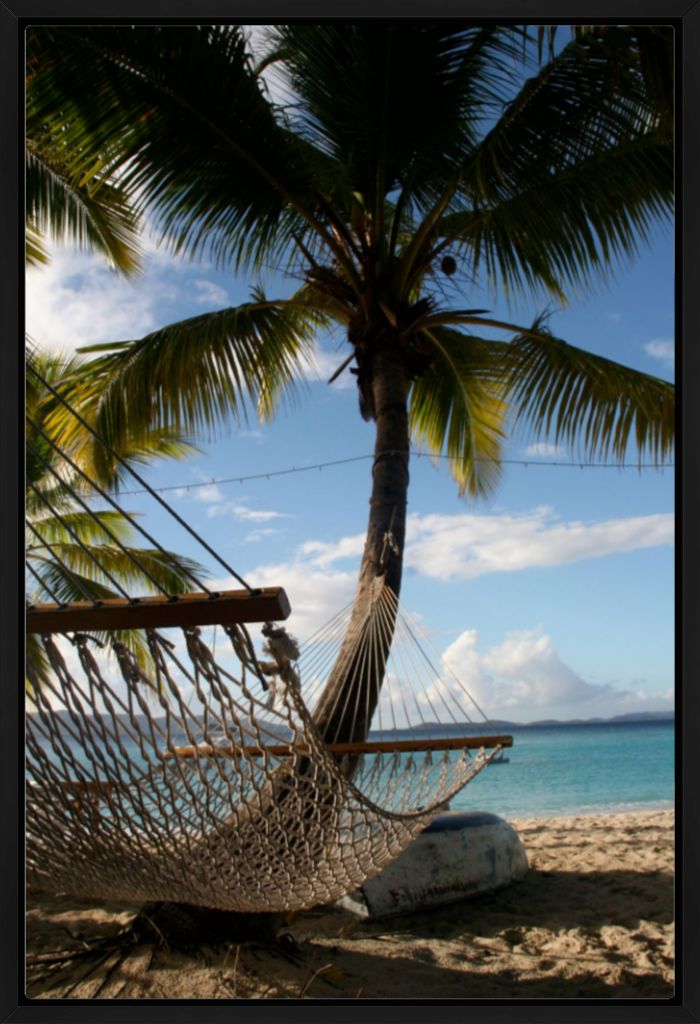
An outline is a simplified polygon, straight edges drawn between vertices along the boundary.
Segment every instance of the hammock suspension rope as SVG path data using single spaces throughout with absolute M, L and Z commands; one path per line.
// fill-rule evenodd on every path
M 245 589 L 220 593 L 192 575 L 198 591 L 178 597 L 153 582 L 156 596 L 133 595 L 110 573 L 108 560 L 95 557 L 90 579 L 108 581 L 122 595 L 65 602 L 46 568 L 54 561 L 80 581 L 40 517 L 30 515 L 27 571 L 33 589 L 27 611 L 28 633 L 48 668 L 28 694 L 26 721 L 27 877 L 33 887 L 94 897 L 174 901 L 242 911 L 297 910 L 333 900 L 356 887 L 399 854 L 446 804 L 512 739 L 495 733 L 466 688 L 428 651 L 429 641 L 403 611 L 382 576 L 301 645 L 280 624 L 291 612 L 282 588 L 254 589 L 217 557 Z M 84 546 L 69 517 L 76 505 L 92 516 L 93 531 L 114 546 L 116 536 L 94 505 L 94 495 L 124 515 L 114 499 L 88 480 L 71 452 L 50 441 L 55 456 L 64 456 L 65 472 L 53 473 L 51 462 L 38 458 L 47 472 L 33 485 L 32 502 L 72 536 L 85 559 L 93 558 L 95 545 Z M 368 737 L 358 742 L 340 742 L 338 733 L 321 736 L 313 718 L 324 687 L 340 656 L 351 666 L 350 685 L 337 691 L 330 716 L 361 718 L 374 706 Z M 59 392 L 36 374 L 40 383 L 99 441 L 99 436 Z M 168 505 L 121 459 L 125 467 L 167 511 Z M 253 622 L 264 623 L 256 641 L 246 626 Z M 385 553 L 396 547 L 390 528 L 385 538 Z M 49 436 L 32 421 L 36 439 Z M 190 536 L 202 539 L 173 512 Z M 156 544 L 132 517 L 134 528 Z M 217 629 L 209 642 L 205 628 Z

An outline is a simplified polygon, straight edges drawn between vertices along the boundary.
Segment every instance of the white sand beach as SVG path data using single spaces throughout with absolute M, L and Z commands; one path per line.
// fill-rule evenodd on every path
M 182 953 L 162 943 L 93 948 L 96 939 L 107 939 L 128 925 L 140 906 L 81 900 L 68 895 L 29 894 L 27 909 L 28 996 L 32 998 L 157 999 L 363 999 L 406 998 L 420 1000 L 499 998 L 513 999 L 636 998 L 670 997 L 674 989 L 674 816 L 672 811 L 513 820 L 527 850 L 531 870 L 521 881 L 448 907 L 374 922 L 358 920 L 345 911 L 325 907 L 293 917 L 275 944 L 225 942 L 216 947 L 202 945 Z

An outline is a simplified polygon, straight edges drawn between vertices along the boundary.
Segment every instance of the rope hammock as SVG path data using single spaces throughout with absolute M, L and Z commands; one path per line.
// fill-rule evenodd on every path
M 26 776 L 27 880 L 34 888 L 92 897 L 175 901 L 244 912 L 304 909 L 336 899 L 361 884 L 399 854 L 511 738 L 493 735 L 481 710 L 457 679 L 432 661 L 427 642 L 381 577 L 302 646 L 273 620 L 286 618 L 290 609 L 282 589 L 245 589 L 218 594 L 193 577 L 197 591 L 179 598 L 165 592 L 149 598 L 123 597 L 66 603 L 51 585 L 49 575 L 29 559 L 26 568 L 36 587 L 27 614 L 28 631 L 48 669 L 29 694 L 26 718 Z M 336 698 L 356 705 L 341 709 L 344 715 L 362 712 L 357 703 L 375 692 L 376 704 L 367 741 L 350 744 L 321 738 L 313 716 L 327 678 L 339 656 L 348 658 L 358 678 Z M 36 485 L 34 498 L 70 531 L 70 515 L 50 498 L 50 485 Z M 127 639 L 135 629 L 143 636 L 148 661 L 138 659 Z M 27 524 L 33 541 L 48 542 L 38 517 Z M 74 479 L 75 462 L 61 450 L 67 467 L 61 481 Z M 40 426 L 32 422 L 33 436 L 53 444 Z M 264 623 L 255 641 L 246 623 Z M 94 485 L 90 489 L 116 508 L 114 500 Z M 94 510 L 75 487 L 71 496 Z M 96 575 L 109 573 L 107 564 L 95 564 Z M 67 405 L 51 385 L 40 383 Z

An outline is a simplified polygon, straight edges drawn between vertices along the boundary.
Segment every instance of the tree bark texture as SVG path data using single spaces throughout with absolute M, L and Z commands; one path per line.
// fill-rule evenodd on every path
M 368 527 L 355 598 L 354 609 L 344 641 L 314 714 L 314 720 L 325 742 L 360 742 L 366 739 L 378 700 L 394 629 L 394 617 L 383 632 L 381 645 L 375 654 L 371 672 L 358 664 L 364 656 L 361 643 L 358 651 L 357 637 L 366 613 L 366 600 L 369 590 L 380 575 L 398 598 L 401 583 L 409 474 L 408 382 L 399 346 L 388 339 L 374 350 L 372 365 L 372 387 L 376 425 L 376 434 Z

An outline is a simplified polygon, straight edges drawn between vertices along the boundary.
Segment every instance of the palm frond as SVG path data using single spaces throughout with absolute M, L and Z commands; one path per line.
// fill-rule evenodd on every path
M 513 31 L 499 26 L 469 26 L 447 22 L 399 23 L 318 24 L 300 23 L 276 27 L 271 34 L 272 50 L 269 59 L 276 59 L 291 91 L 299 100 L 288 113 L 293 127 L 337 164 L 350 192 L 362 194 L 378 238 L 382 236 L 381 225 L 384 198 L 399 187 L 423 202 L 430 202 L 474 144 L 478 123 L 495 96 L 503 95 L 508 72 L 506 58 L 513 53 Z
M 51 670 L 45 651 L 38 636 L 34 634 L 27 634 L 25 652 L 25 692 L 29 700 L 52 679 Z
M 675 390 L 672 384 L 571 345 L 548 334 L 544 325 L 539 321 L 534 328 L 539 337 L 532 334 L 517 336 L 513 341 L 506 361 L 508 399 L 518 418 L 533 429 L 537 435 L 573 446 L 578 439 L 587 459 L 606 458 L 622 461 L 626 458 L 630 443 L 635 443 L 640 461 L 645 454 L 661 464 L 673 451 L 675 431 Z
M 138 221 L 122 190 L 106 182 L 97 182 L 89 186 L 71 177 L 63 151 L 42 146 L 28 138 L 26 158 L 26 217 L 29 230 L 26 251 L 28 265 L 47 262 L 47 256 L 40 243 L 40 235 L 47 234 L 59 242 L 68 240 L 87 250 L 99 252 L 106 256 L 115 269 L 128 276 L 140 269 L 140 246 L 138 236 Z
M 105 438 L 137 437 L 154 429 L 198 430 L 219 427 L 230 416 L 245 421 L 250 405 L 269 415 L 274 395 L 292 397 L 295 383 L 301 379 L 304 364 L 310 358 L 312 338 L 319 314 L 303 302 L 268 300 L 258 291 L 251 302 L 178 322 L 154 332 L 140 340 L 112 345 L 92 346 L 80 351 L 104 354 L 91 361 L 86 368 L 94 392 L 96 429 Z
M 461 191 L 462 206 L 456 217 L 444 219 L 443 232 L 462 237 L 471 255 L 474 273 L 483 265 L 493 280 L 499 275 L 506 285 L 520 287 L 540 283 L 556 293 L 558 282 L 587 282 L 591 273 L 617 255 L 633 255 L 640 241 L 646 241 L 651 221 L 671 211 L 673 194 L 672 132 L 666 109 L 646 75 L 640 71 L 640 33 L 622 27 L 608 26 L 579 35 L 529 79 L 466 163 Z M 665 46 L 671 30 L 666 30 L 660 45 Z
M 86 510 L 79 501 L 90 499 L 95 475 L 107 487 L 124 469 L 117 463 L 96 474 L 103 447 L 80 421 L 64 406 L 51 389 L 69 398 L 88 424 L 94 421 L 94 413 L 84 406 L 86 384 L 81 385 L 83 366 L 78 358 L 42 352 L 30 343 L 27 354 L 27 462 L 26 485 L 28 590 L 31 602 L 103 600 L 129 593 L 185 593 L 197 587 L 206 574 L 202 566 L 191 559 L 169 551 L 138 548 L 127 544 L 137 528 L 129 514 L 115 509 Z M 190 447 L 173 427 L 148 434 L 136 441 L 128 434 L 119 447 L 128 465 L 159 455 L 180 455 Z M 97 632 L 90 635 L 109 650 L 113 639 L 121 640 L 134 655 L 143 673 L 145 684 L 156 686 L 151 654 L 144 632 L 124 629 L 115 633 Z M 31 635 L 27 639 L 25 688 L 30 699 L 51 680 L 51 670 L 39 640 Z
M 323 163 L 322 154 L 315 154 L 312 167 L 310 149 L 280 123 L 263 92 L 246 47 L 246 37 L 240 26 L 130 26 L 45 28 L 32 25 L 28 33 L 28 133 L 39 133 L 72 154 L 71 172 L 88 181 L 114 181 L 156 218 L 163 237 L 177 252 L 210 256 L 218 265 L 228 261 L 255 262 L 291 246 L 293 233 L 316 232 L 334 247 L 317 215 L 316 190 Z
M 134 466 L 143 464 L 155 458 L 182 458 L 198 450 L 186 434 L 172 426 L 155 428 L 137 437 L 128 432 L 119 438 L 102 438 L 95 429 L 95 398 L 99 393 L 99 382 L 93 379 L 88 365 L 78 357 L 44 351 L 40 353 L 29 352 L 27 360 L 27 454 L 26 467 L 28 484 L 40 485 L 40 491 L 52 503 L 70 502 L 74 493 L 90 493 L 95 483 L 106 489 L 118 487 Z M 33 507 L 37 499 L 30 487 L 26 500 Z
M 60 540 L 48 544 L 44 553 L 30 552 L 33 565 L 50 590 L 63 601 L 96 600 L 120 596 L 107 574 L 111 575 L 127 592 L 136 589 L 140 592 L 178 594 L 189 592 L 193 587 L 192 577 L 202 578 L 205 574 L 201 566 L 193 560 L 172 552 L 155 549 L 131 548 L 122 549 L 113 544 L 91 544 Z
M 71 485 L 75 491 L 92 490 L 92 483 L 86 483 L 85 478 L 107 490 L 116 490 L 131 479 L 131 470 L 160 458 L 182 459 L 200 450 L 183 431 L 174 426 L 153 427 L 148 433 L 136 435 L 130 434 L 109 438 L 96 431 L 94 435 L 76 419 L 73 412 L 57 404 L 48 424 L 59 448 L 67 454 L 80 471 L 73 474 Z M 68 396 L 72 408 L 95 429 L 95 405 L 93 395 L 94 382 L 90 378 L 89 363 L 75 376 L 73 392 Z M 86 375 L 86 385 L 80 384 Z
M 97 198 L 100 188 L 113 186 L 147 212 L 173 249 L 235 267 L 274 258 L 275 267 L 306 282 L 291 300 L 274 302 L 257 293 L 248 304 L 169 325 L 141 339 L 89 348 L 96 357 L 63 383 L 87 419 L 116 449 L 147 458 L 159 445 L 187 443 L 183 433 L 218 428 L 228 416 L 271 415 L 303 372 L 314 330 L 335 320 L 359 352 L 393 330 L 406 353 L 414 342 L 428 365 L 411 390 L 412 429 L 435 450 L 452 455 L 460 488 L 483 494 L 497 470 L 506 400 L 536 428 L 572 443 L 579 432 L 588 452 L 620 454 L 630 440 L 658 454 L 671 450 L 672 386 L 549 338 L 540 321 L 530 330 L 469 311 L 441 309 L 425 278 L 448 243 L 462 248 L 469 274 L 485 273 L 509 290 L 543 287 L 556 297 L 634 253 L 672 204 L 672 29 L 667 26 L 583 26 L 561 50 L 552 43 L 542 66 L 546 33 L 514 26 L 396 22 L 282 26 L 270 31 L 270 49 L 255 68 L 240 26 L 29 26 L 28 128 L 37 151 L 58 154 L 67 180 Z M 110 482 L 118 481 L 116 467 L 67 426 L 62 409 L 39 395 L 41 421 Z M 267 96 L 259 70 L 273 64 L 291 86 L 283 102 Z M 509 347 L 462 332 L 501 328 L 517 337 Z
M 450 460 L 450 469 L 462 493 L 466 491 L 475 496 L 487 494 L 496 486 L 500 473 L 500 456 L 506 406 L 503 399 L 502 362 L 503 346 L 445 327 L 438 326 L 422 330 L 420 337 L 433 360 L 430 368 L 412 384 L 409 410 L 412 433 L 416 439 L 425 443 L 437 456 L 445 454 Z
M 562 286 L 588 283 L 594 273 L 615 262 L 634 256 L 654 223 L 668 216 L 672 198 L 673 152 L 655 133 L 618 145 L 542 180 L 536 180 L 509 199 L 495 203 L 492 207 L 482 206 L 448 214 L 440 221 L 439 232 L 443 241 L 452 242 L 464 253 L 474 274 L 483 268 L 492 287 L 502 281 L 507 291 L 544 288 L 560 301 L 565 297 Z
M 31 517 L 32 524 L 47 544 L 70 542 L 71 538 L 78 537 L 86 544 L 108 543 L 114 536 L 123 542 L 133 535 L 134 527 L 127 515 L 118 510 L 82 511 L 65 511 L 58 514 L 47 510 L 47 506 L 43 505 L 43 515 L 39 512 Z M 28 552 L 31 554 L 34 543 L 39 543 L 34 539 L 29 542 Z M 50 504 L 55 510 L 55 504 L 51 500 Z M 40 501 L 36 503 L 41 508 Z
M 61 602 L 101 601 L 123 596 L 98 569 L 101 564 L 126 587 L 132 585 L 141 593 L 159 592 L 149 577 L 156 579 L 162 588 L 171 594 L 185 593 L 192 589 L 191 573 L 201 578 L 205 572 L 196 562 L 170 552 L 131 549 L 135 563 L 118 549 L 99 545 L 94 547 L 95 560 L 76 544 L 53 545 L 42 554 L 32 554 L 31 561 L 35 571 L 46 587 L 35 585 L 29 599 L 32 604 L 46 602 L 47 594 Z M 145 634 L 140 630 L 91 631 L 90 635 L 109 651 L 113 641 L 120 641 L 134 654 L 145 677 L 145 683 L 156 687 L 154 666 Z M 27 636 L 26 659 L 26 678 L 29 695 L 52 677 L 43 649 L 32 634 Z
M 613 146 L 651 132 L 668 130 L 669 126 L 648 89 L 646 80 L 639 70 L 638 42 L 636 36 L 625 28 L 611 26 L 608 30 L 590 31 L 571 42 L 533 77 L 527 80 L 519 93 L 508 105 L 500 118 L 472 155 L 465 169 L 465 179 L 476 199 L 507 198 L 514 188 L 531 178 L 534 172 L 563 169 Z
M 39 519 L 48 511 L 48 515 L 52 517 L 71 513 L 76 507 L 73 489 L 66 481 L 58 482 L 48 475 L 31 476 L 37 460 L 31 456 L 35 454 L 30 451 L 26 460 L 27 468 L 27 488 L 25 498 L 25 511 L 32 520 Z M 43 471 L 44 467 L 39 467 Z
M 34 267 L 45 266 L 50 262 L 50 258 L 45 248 L 44 243 L 39 232 L 33 228 L 32 224 L 27 224 L 25 228 L 25 262 L 27 267 Z
M 69 558 L 73 555 L 74 565 L 62 564 L 56 559 L 50 550 L 43 554 L 33 553 L 31 560 L 32 567 L 45 586 L 38 589 L 30 600 L 39 603 L 46 600 L 46 594 L 50 594 L 59 602 L 96 601 L 122 597 L 121 593 L 112 586 L 95 577 L 99 572 L 94 562 L 76 545 L 63 544 L 55 547 L 56 554 L 65 555 Z M 87 571 L 81 572 L 81 568 Z
M 674 86 L 674 32 L 667 26 L 635 26 L 630 29 L 636 36 L 639 59 L 639 70 L 644 80 L 645 88 L 653 109 L 657 112 L 660 125 L 672 136 L 673 126 L 675 93 Z

